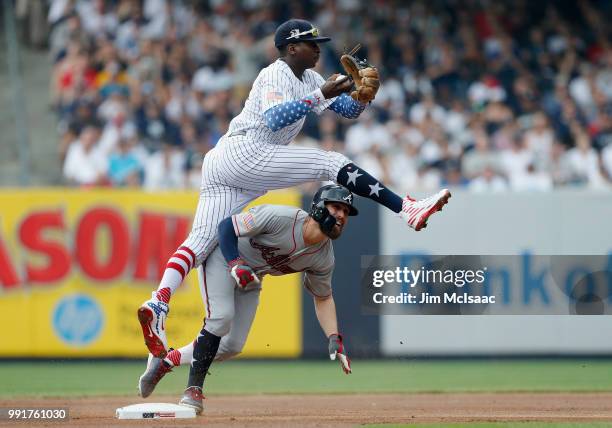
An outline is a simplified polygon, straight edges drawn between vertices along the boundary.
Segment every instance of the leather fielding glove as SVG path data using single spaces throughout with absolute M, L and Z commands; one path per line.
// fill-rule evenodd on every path
M 341 56 L 340 61 L 344 69 L 355 84 L 355 90 L 351 92 L 351 97 L 362 104 L 366 104 L 373 101 L 380 86 L 380 77 L 377 69 L 366 62 L 358 59 L 354 55 L 361 45 L 357 45 L 352 51 Z

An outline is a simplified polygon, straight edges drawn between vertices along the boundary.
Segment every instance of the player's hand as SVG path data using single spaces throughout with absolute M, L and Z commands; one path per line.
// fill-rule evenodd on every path
M 244 289 L 248 287 L 260 284 L 260 280 L 251 267 L 247 265 L 245 261 L 241 258 L 237 258 L 229 262 L 230 273 L 238 285 L 239 286 Z
M 336 73 L 329 77 L 320 89 L 325 98 L 327 99 L 336 97 L 351 90 L 353 86 L 353 82 L 346 76 L 336 80 L 340 75 Z
M 341 335 L 337 334 L 333 334 L 329 336 L 329 343 L 328 348 L 331 361 L 338 359 L 345 374 L 349 374 L 352 372 L 350 364 L 350 360 L 346 354 L 346 350 L 343 344 L 343 340 Z

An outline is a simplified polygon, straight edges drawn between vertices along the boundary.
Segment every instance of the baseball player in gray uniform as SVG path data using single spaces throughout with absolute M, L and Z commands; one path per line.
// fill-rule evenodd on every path
M 200 265 L 210 254 L 217 244 L 217 227 L 220 221 L 241 211 L 249 202 L 273 189 L 285 188 L 312 181 L 333 181 L 346 187 L 356 195 L 368 198 L 385 206 L 400 216 L 409 226 L 417 231 L 425 227 L 429 217 L 447 203 L 450 194 L 447 188 L 425 199 L 417 201 L 409 196 L 402 198 L 343 155 L 339 153 L 313 148 L 289 146 L 304 124 L 306 114 L 313 112 L 319 114 L 328 108 L 346 118 L 357 118 L 366 106 L 347 95 L 353 84 L 347 77 L 331 76 L 327 81 L 313 70 L 320 56 L 319 43 L 327 42 L 331 38 L 320 36 L 317 29 L 307 21 L 292 19 L 279 26 L 275 34 L 275 43 L 281 57 L 260 72 L 254 83 L 242 112 L 231 121 L 228 131 L 205 157 L 202 168 L 202 182 L 198 205 L 190 234 L 169 260 L 157 290 L 138 310 L 138 318 L 141 325 L 146 346 L 155 357 L 164 357 L 168 351 L 165 327 L 171 296 L 191 269 Z
M 191 363 L 188 385 L 181 403 L 195 408 L 198 413 L 202 411 L 202 389 L 207 371 L 214 359 L 223 360 L 239 354 L 243 349 L 257 309 L 261 287 L 261 281 L 265 275 L 281 275 L 304 271 L 303 286 L 313 295 L 316 313 L 321 326 L 329 341 L 330 358 L 339 360 L 342 368 L 347 374 L 352 371 L 338 327 L 331 282 L 334 265 L 332 240 L 340 237 L 349 217 L 359 214 L 353 203 L 353 194 L 347 189 L 338 185 L 326 185 L 314 195 L 310 213 L 292 207 L 273 205 L 261 205 L 223 220 L 219 225 L 219 245 L 199 268 L 200 287 L 206 314 L 204 326 L 195 340 L 182 348 L 170 351 L 163 359 L 150 356 L 147 368 L 139 383 L 140 395 L 148 397 L 164 375 L 180 364 Z

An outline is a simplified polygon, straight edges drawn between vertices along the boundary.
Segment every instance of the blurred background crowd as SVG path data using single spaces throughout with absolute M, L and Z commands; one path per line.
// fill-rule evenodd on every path
M 309 115 L 296 144 L 313 145 L 342 152 L 397 191 L 428 190 L 444 186 L 462 186 L 475 192 L 543 191 L 562 186 L 603 189 L 612 187 L 612 29 L 606 25 L 612 21 L 612 1 L 526 1 L 446 0 L 408 1 L 310 0 L 286 2 L 267 0 L 141 0 L 50 0 L 48 12 L 50 58 L 54 65 L 50 81 L 53 105 L 58 117 L 59 147 L 66 182 L 82 186 L 142 186 L 147 189 L 199 188 L 203 155 L 215 145 L 233 117 L 239 113 L 258 72 L 278 57 L 271 38 L 279 23 L 294 16 L 311 20 L 333 42 L 324 44 L 317 70 L 325 77 L 340 70 L 339 54 L 361 42 L 359 55 L 380 69 L 383 84 L 376 99 L 357 121 L 346 120 L 329 111 L 320 116 Z

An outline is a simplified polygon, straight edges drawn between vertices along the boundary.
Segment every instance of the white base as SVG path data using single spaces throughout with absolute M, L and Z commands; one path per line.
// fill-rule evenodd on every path
M 183 418 L 195 418 L 196 414 L 195 409 L 188 407 L 175 404 L 165 403 L 141 403 L 119 408 L 116 411 L 116 417 L 119 419 L 160 419 Z

